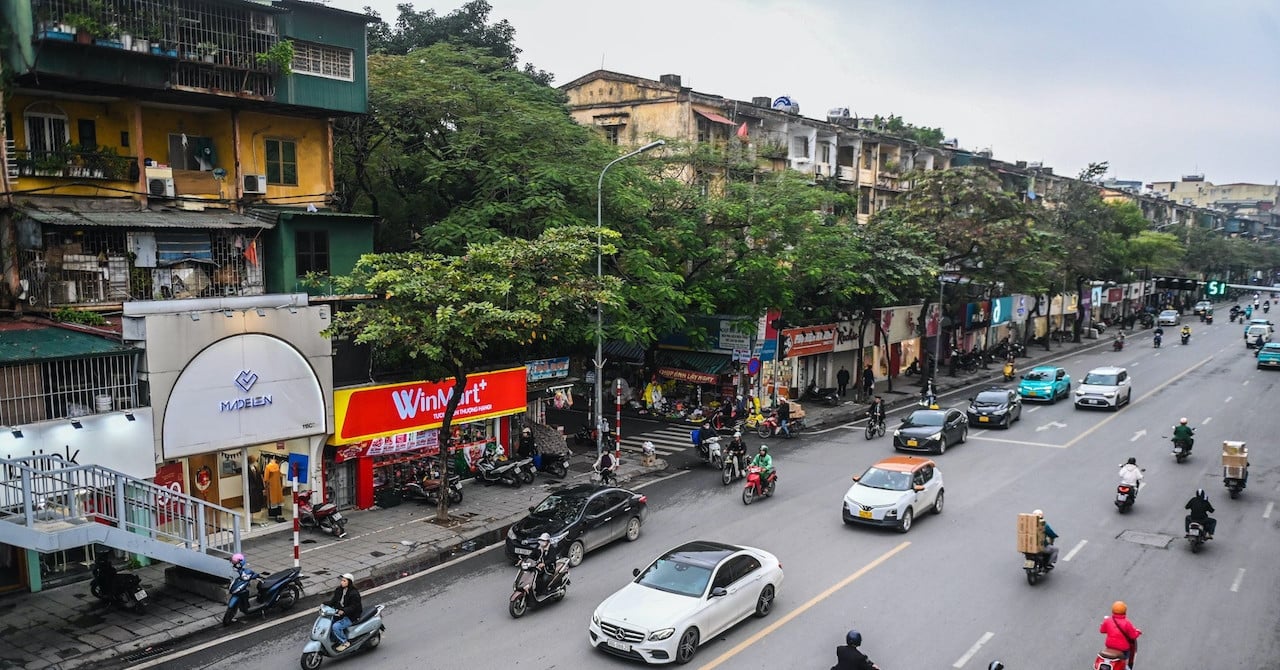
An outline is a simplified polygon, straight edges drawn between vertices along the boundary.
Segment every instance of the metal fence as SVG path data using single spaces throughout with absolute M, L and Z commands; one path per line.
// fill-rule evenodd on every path
M 73 418 L 99 412 L 124 410 L 146 405 L 146 399 L 140 398 L 137 374 L 138 357 L 134 354 L 120 354 L 71 359 L 46 361 L 0 367 L 0 425 L 13 426 L 54 419 Z

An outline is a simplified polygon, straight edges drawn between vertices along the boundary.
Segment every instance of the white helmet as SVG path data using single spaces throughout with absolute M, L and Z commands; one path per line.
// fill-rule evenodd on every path
M 742 437 L 742 435 L 741 431 L 735 431 L 733 435 L 734 440 Z
M 1037 509 L 1033 511 L 1033 515 L 1039 517 L 1043 517 L 1043 511 L 1039 509 Z
M 538 539 L 539 544 L 545 544 L 549 545 L 551 540 L 551 536 L 547 533 L 542 533 Z
M 1188 418 L 1184 417 L 1180 419 L 1180 424 L 1185 425 L 1188 423 Z

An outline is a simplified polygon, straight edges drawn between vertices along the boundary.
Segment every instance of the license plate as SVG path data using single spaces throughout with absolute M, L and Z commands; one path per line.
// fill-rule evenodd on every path
M 531 549 L 521 548 L 514 549 L 514 553 L 518 555 L 529 555 L 533 552 Z
M 906 446 L 911 447 L 919 446 L 917 440 L 913 439 L 908 439 L 906 442 Z
M 605 644 L 610 647 L 625 652 L 631 652 L 632 648 L 631 644 L 608 638 L 605 638 Z
M 148 595 L 145 590 L 140 590 L 134 594 L 136 600 L 140 601 L 146 599 Z
M 866 519 L 871 519 L 872 515 L 871 511 L 865 510 L 858 510 L 858 517 Z
M 1126 494 L 1120 493 L 1122 494 L 1117 494 L 1117 499 L 1116 497 L 1117 502 L 1123 502 L 1128 499 L 1127 498 L 1127 494 Z
M 1024 569 L 1033 569 L 1035 566 L 1035 561 L 1032 559 L 1026 559 L 1024 562 Z
M 984 416 L 980 416 L 979 418 L 979 422 L 988 422 L 990 421 L 990 417 Z
M 339 521 L 343 519 L 342 515 L 339 513 L 334 513 L 333 517 L 332 517 L 334 521 Z

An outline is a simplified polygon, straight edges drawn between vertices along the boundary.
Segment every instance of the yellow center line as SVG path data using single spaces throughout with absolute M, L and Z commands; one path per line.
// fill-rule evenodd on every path
M 775 631 L 880 565 L 910 545 L 910 541 L 904 541 L 871 562 L 785 615 L 705 665 L 701 666 L 700 670 L 711 670 L 721 665 L 747 648 Z
M 1184 377 L 1210 361 L 1214 356 L 1210 355 L 1172 378 L 1158 385 L 1138 398 L 1135 402 L 1142 402 L 1156 393 Z M 1066 443 L 1063 448 L 1070 447 L 1121 415 L 1117 411 L 1107 418 L 1095 424 L 1085 431 Z

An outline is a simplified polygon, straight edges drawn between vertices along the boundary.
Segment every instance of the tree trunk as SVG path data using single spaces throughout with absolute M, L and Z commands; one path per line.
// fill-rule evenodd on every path
M 467 376 L 460 366 L 454 365 L 455 383 L 447 403 L 439 435 L 439 455 L 440 469 L 437 512 L 436 520 L 443 523 L 448 520 L 448 481 L 450 470 L 451 424 L 454 413 L 465 391 Z
M 1082 342 L 1082 335 L 1084 319 L 1084 315 L 1082 312 L 1083 302 L 1080 298 L 1084 285 L 1085 281 L 1082 277 L 1078 277 L 1076 282 L 1077 308 L 1077 317 L 1073 326 L 1073 342 L 1078 343 Z

